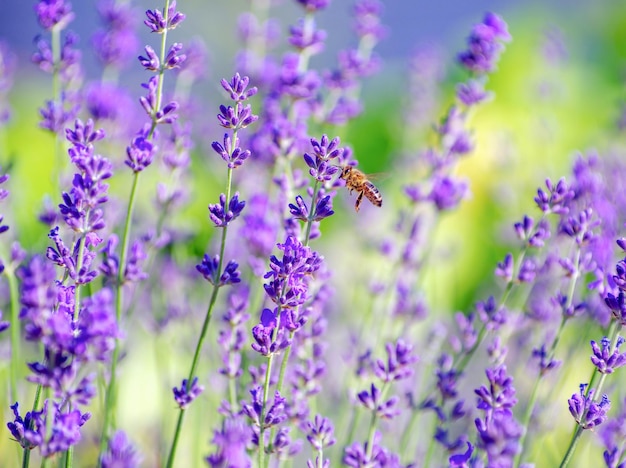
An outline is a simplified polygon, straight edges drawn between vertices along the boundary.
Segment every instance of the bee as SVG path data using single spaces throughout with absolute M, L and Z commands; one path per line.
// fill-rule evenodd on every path
M 359 193 L 355 203 L 355 211 L 358 212 L 364 195 L 373 205 L 380 207 L 382 206 L 382 195 L 376 186 L 371 182 L 370 182 L 365 174 L 352 166 L 347 165 L 342 168 L 340 178 L 345 180 L 346 186 L 351 194 L 354 191 Z

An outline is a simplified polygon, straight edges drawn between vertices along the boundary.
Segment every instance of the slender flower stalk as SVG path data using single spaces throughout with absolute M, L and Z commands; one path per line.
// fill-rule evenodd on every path
M 220 125 L 231 132 L 224 135 L 223 144 L 216 141 L 212 145 L 213 149 L 227 164 L 227 175 L 226 194 L 220 195 L 220 203 L 209 205 L 210 216 L 216 227 L 221 229 L 221 235 L 218 255 L 212 259 L 205 255 L 202 263 L 196 268 L 212 285 L 211 297 L 196 346 L 188 376 L 181 389 L 188 393 L 192 391 L 192 383 L 197 381 L 196 373 L 200 357 L 220 288 L 227 285 L 239 282 L 238 264 L 231 260 L 225 267 L 224 263 L 228 225 L 240 215 L 245 205 L 245 201 L 240 201 L 238 192 L 232 197 L 233 170 L 241 166 L 250 155 L 250 151 L 242 149 L 239 145 L 239 132 L 255 122 L 259 118 L 252 113 L 250 105 L 244 103 L 258 91 L 255 87 L 248 88 L 249 81 L 248 77 L 241 77 L 237 72 L 230 82 L 223 79 L 221 83 L 223 89 L 227 92 L 234 103 L 234 107 L 222 105 L 217 117 Z M 186 406 L 181 405 L 172 444 L 168 456 L 167 467 L 174 466 L 175 455 Z
M 176 65 L 165 61 L 168 31 L 174 29 L 186 16 L 176 10 L 176 1 L 166 0 L 163 11 L 149 9 L 146 13 L 147 20 L 143 23 L 152 31 L 161 35 L 160 55 L 158 61 L 158 66 L 151 68 L 147 66 L 143 57 L 138 58 L 144 67 L 156 73 L 144 86 L 148 91 L 147 96 L 141 98 L 140 101 L 150 120 L 149 126 L 143 128 L 127 148 L 127 159 L 124 163 L 133 170 L 131 189 L 126 212 L 117 274 L 116 295 L 116 318 L 119 324 L 122 318 L 123 298 L 123 289 L 126 281 L 128 248 L 130 243 L 130 232 L 140 173 L 151 164 L 156 147 L 152 142 L 157 125 L 162 124 L 170 124 L 176 120 L 175 112 L 178 106 L 174 101 L 162 108 L 164 73 Z M 117 403 L 117 385 L 116 381 L 117 367 L 120 350 L 120 343 L 117 339 L 113 354 L 109 380 L 106 391 L 100 450 L 101 456 L 105 452 L 116 411 Z M 185 59 L 181 54 L 178 59 L 178 63 Z M 145 50 L 154 52 L 148 45 Z

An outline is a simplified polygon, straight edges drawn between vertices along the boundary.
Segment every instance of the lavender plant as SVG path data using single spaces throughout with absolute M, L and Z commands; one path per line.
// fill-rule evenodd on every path
M 473 279 L 481 286 L 454 303 L 455 277 L 436 282 L 442 264 L 453 258 L 464 276 L 478 275 L 479 267 L 465 270 L 449 238 L 471 237 L 471 229 L 445 230 L 448 220 L 467 208 L 471 192 L 481 187 L 463 175 L 469 161 L 479 161 L 489 127 L 480 120 L 508 90 L 498 82 L 500 59 L 512 38 L 504 18 L 489 12 L 470 31 L 465 48 L 456 57 L 458 84 L 450 93 L 439 48 L 419 47 L 411 63 L 401 111 L 378 112 L 378 127 L 394 118 L 389 179 L 379 184 L 384 207 L 368 206 L 354 214 L 342 172 L 374 163 L 359 120 L 374 115 L 365 82 L 385 65 L 374 49 L 391 32 L 383 23 L 383 4 L 377 0 L 355 0 L 351 9 L 353 46 L 339 52 L 329 66 L 324 14 L 334 7 L 329 0 L 296 0 L 296 14 L 282 26 L 274 2 L 253 0 L 236 24 L 241 46 L 227 79 L 216 80 L 205 71 L 211 44 L 175 42 L 178 28 L 191 28 L 174 0 L 145 11 L 144 26 L 159 45 L 140 45 L 136 29 L 140 16 L 132 2 L 98 1 L 101 25 L 88 43 L 66 29 L 76 17 L 69 0 L 39 0 L 34 9 L 44 33 L 36 39 L 35 65 L 51 75 L 51 98 L 41 111 L 43 129 L 52 132 L 53 188 L 39 217 L 48 233 L 35 242 L 20 242 L 36 223 L 22 225 L 18 199 L 34 187 L 23 168 L 31 150 L 22 143 L 16 159 L 0 144 L 0 354 L 7 363 L 5 390 L 0 391 L 8 433 L 0 445 L 0 457 L 6 464 L 117 467 L 207 465 L 213 467 L 514 467 L 530 464 L 622 467 L 626 462 L 621 368 L 626 362 L 621 329 L 626 321 L 625 165 L 621 148 L 577 155 L 567 178 L 536 167 L 542 188 L 519 191 L 524 208 L 498 198 L 509 234 L 499 237 L 499 227 L 478 219 L 482 236 L 493 238 L 494 250 L 485 261 L 493 274 Z M 0 132 L 14 128 L 6 102 L 15 65 L 9 44 L 0 41 Z M 80 65 L 87 53 L 93 53 L 102 68 L 97 80 Z M 135 58 L 149 78 L 140 85 L 126 78 Z M 207 117 L 209 106 L 199 88 L 211 88 L 217 122 Z M 551 447 L 544 451 L 544 435 L 559 429 Z M 194 213 L 195 204 L 209 206 L 203 220 Z

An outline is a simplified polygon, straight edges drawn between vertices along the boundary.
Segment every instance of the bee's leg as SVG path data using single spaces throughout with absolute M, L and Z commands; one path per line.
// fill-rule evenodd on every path
M 355 203 L 355 211 L 358 212 L 363 198 L 364 192 L 362 191 L 360 191 Z

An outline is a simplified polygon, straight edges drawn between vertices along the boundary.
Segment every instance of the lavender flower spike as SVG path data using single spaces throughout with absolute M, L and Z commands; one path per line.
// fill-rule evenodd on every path
M 188 380 L 189 379 L 183 379 L 180 388 L 176 387 L 173 388 L 174 399 L 178 405 L 182 410 L 187 409 L 190 404 L 204 391 L 204 387 L 198 384 L 198 377 L 194 377 L 190 386 Z
M 591 357 L 591 361 L 597 368 L 600 373 L 607 374 L 613 373 L 615 369 L 624 366 L 626 363 L 626 353 L 620 353 L 619 349 L 625 340 L 622 336 L 618 336 L 615 346 L 611 351 L 611 342 L 606 336 L 602 340 L 602 349 L 598 346 L 596 342 L 592 340 L 591 345 L 593 353 Z
M 109 440 L 107 451 L 102 456 L 100 460 L 102 468 L 130 468 L 140 466 L 142 459 L 131 442 L 123 431 L 116 431 Z
M 610 407 L 610 401 L 606 395 L 603 395 L 601 401 L 598 403 L 593 400 L 594 389 L 590 390 L 587 396 L 585 396 L 585 390 L 588 384 L 581 384 L 579 393 L 573 394 L 568 403 L 570 412 L 579 426 L 583 429 L 592 429 L 605 421 L 607 412 Z

